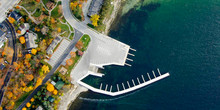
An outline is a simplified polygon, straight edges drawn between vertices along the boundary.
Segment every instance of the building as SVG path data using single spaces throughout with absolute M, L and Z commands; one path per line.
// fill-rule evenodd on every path
M 62 39 L 62 37 L 58 36 L 52 41 L 52 42 L 49 46 L 46 51 L 46 53 L 50 55 L 51 54 L 53 54 L 53 51 L 58 44 L 59 44 Z
M 43 26 L 42 30 L 41 28 L 41 33 L 44 35 L 46 35 L 49 29 L 47 26 Z
M 5 37 L 6 33 L 1 30 L 0 31 L 0 48 L 3 48 L 1 47 L 5 44 L 3 43 L 8 39 Z
M 17 21 L 18 21 L 23 17 L 21 15 L 14 11 L 12 12 L 11 12 L 9 16 L 13 18 Z
M 58 91 L 59 90 L 64 86 L 64 82 L 62 81 L 57 81 L 55 85 L 55 87 Z
M 25 34 L 25 33 L 28 29 L 29 31 L 30 26 L 29 23 L 25 23 L 23 24 L 18 28 L 21 30 L 21 34 L 18 35 L 21 35 Z
M 89 8 L 87 16 L 88 15 L 90 17 L 95 14 L 99 14 L 101 8 L 103 4 L 103 0 L 92 0 L 92 1 Z
M 31 32 L 27 32 L 25 35 L 26 45 L 27 50 L 28 49 L 37 48 L 38 46 L 35 42 L 36 39 L 37 41 L 37 37 L 38 37 L 36 33 Z

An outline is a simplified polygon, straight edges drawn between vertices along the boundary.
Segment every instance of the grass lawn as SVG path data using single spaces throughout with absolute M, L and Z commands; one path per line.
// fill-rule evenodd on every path
M 69 27 L 65 24 L 61 24 L 59 21 L 59 24 L 58 22 L 56 26 L 57 28 L 60 27 L 61 29 L 61 33 L 65 31 L 67 31 L 65 33 L 60 36 L 64 37 L 68 37 L 69 33 L 70 35 Z
M 76 64 L 81 57 L 77 55 L 75 56 L 77 57 L 72 58 L 73 62 L 73 64 L 69 66 L 65 66 L 66 69 L 67 67 L 67 74 L 69 75 Z
M 41 4 L 34 1 L 36 0 L 22 0 L 22 2 L 20 2 L 20 5 L 26 8 L 28 10 L 26 11 L 32 12 Z
M 90 41 L 91 40 L 89 35 L 85 34 L 84 34 L 80 40 L 81 41 L 83 42 L 83 47 L 86 48 L 87 48 L 88 45 Z
M 15 103 L 14 109 L 15 108 L 17 108 L 29 95 L 32 91 L 25 93 L 21 96 L 20 97 Z
M 71 33 L 70 38 L 68 39 L 73 40 L 74 34 L 75 33 Z
M 35 17 L 39 17 L 41 14 L 42 10 L 40 10 L 39 7 L 33 15 Z
M 48 2 L 51 0 L 42 0 L 42 1 L 44 4 L 45 6 L 47 3 Z
M 57 18 L 61 17 L 62 15 L 63 14 L 59 13 L 59 5 L 58 5 L 52 10 L 51 15 L 52 17 Z

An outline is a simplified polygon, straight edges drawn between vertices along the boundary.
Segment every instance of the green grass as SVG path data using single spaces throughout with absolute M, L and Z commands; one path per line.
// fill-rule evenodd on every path
M 74 34 L 75 33 L 71 33 L 70 38 L 68 39 L 73 40 Z
M 22 0 L 22 2 L 20 2 L 20 5 L 26 8 L 28 10 L 26 11 L 32 12 L 41 4 L 39 3 L 38 3 L 34 0 Z
M 42 0 L 45 6 L 50 0 Z
M 67 23 L 70 27 L 71 31 L 74 31 L 73 27 L 67 22 Z
M 81 41 L 83 42 L 83 47 L 86 48 L 87 48 L 88 45 L 90 41 L 91 40 L 89 35 L 85 34 L 84 34 L 80 40 Z
M 67 74 L 70 74 L 72 70 L 78 61 L 81 57 L 81 56 L 76 55 L 76 57 L 71 59 L 73 60 L 73 64 L 69 66 L 68 66 L 67 70 Z
M 63 14 L 59 13 L 59 5 L 58 5 L 52 10 L 51 15 L 52 17 L 57 18 L 61 17 L 62 15 Z
M 29 95 L 32 91 L 25 93 L 21 96 L 20 97 L 17 101 L 16 99 L 15 106 L 14 108 L 17 108 Z
M 35 17 L 39 17 L 40 16 L 42 12 L 41 9 L 37 8 L 39 9 L 36 9 L 36 12 L 32 15 Z

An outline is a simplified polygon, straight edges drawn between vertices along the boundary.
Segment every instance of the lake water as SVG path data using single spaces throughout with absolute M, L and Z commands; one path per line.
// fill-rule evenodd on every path
M 133 62 L 127 62 L 133 66 L 131 67 L 107 66 L 102 72 L 106 74 L 101 80 L 93 77 L 87 78 L 87 82 L 96 86 L 101 83 L 106 84 L 112 84 L 112 85 L 130 80 L 152 71 L 159 67 L 162 73 L 169 72 L 171 76 L 167 78 L 137 91 L 125 95 L 114 97 L 107 96 L 90 92 L 81 94 L 78 99 L 74 102 L 70 108 L 72 110 L 155 110 L 191 110 L 195 109 L 204 110 L 220 110 L 220 29 L 220 0 L 140 0 L 139 2 L 135 2 L 135 0 L 128 0 L 122 12 L 123 13 L 114 24 L 109 35 L 110 36 L 129 45 L 138 51 L 132 52 L 136 57 L 128 56 L 135 61 Z

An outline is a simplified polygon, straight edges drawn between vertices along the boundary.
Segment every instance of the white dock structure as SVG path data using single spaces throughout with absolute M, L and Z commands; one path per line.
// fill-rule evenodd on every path
M 107 84 L 104 91 L 103 89 L 102 91 L 102 82 L 99 89 L 91 86 L 81 81 L 83 79 L 89 75 L 89 74 L 85 76 L 81 79 L 78 81 L 77 82 L 81 85 L 91 90 L 91 91 L 103 94 L 112 96 L 116 96 L 131 92 L 144 87 L 158 81 L 163 79 L 171 75 L 169 73 L 165 73 L 165 74 L 160 75 L 147 81 L 146 82 L 143 75 L 142 75 L 143 77 L 142 78 L 145 82 L 135 85 L 133 78 L 132 81 L 134 85 L 134 86 L 131 87 L 128 81 L 127 82 L 128 88 L 125 88 L 125 86 L 123 82 L 122 85 L 123 89 L 121 90 L 120 91 L 119 84 L 116 84 L 116 88 L 118 89 L 114 92 L 112 90 L 113 87 L 111 85 L 109 92 L 107 88 L 108 86 Z M 140 82 L 139 79 L 140 78 L 137 78 L 138 82 Z M 147 74 L 150 79 L 149 73 Z

